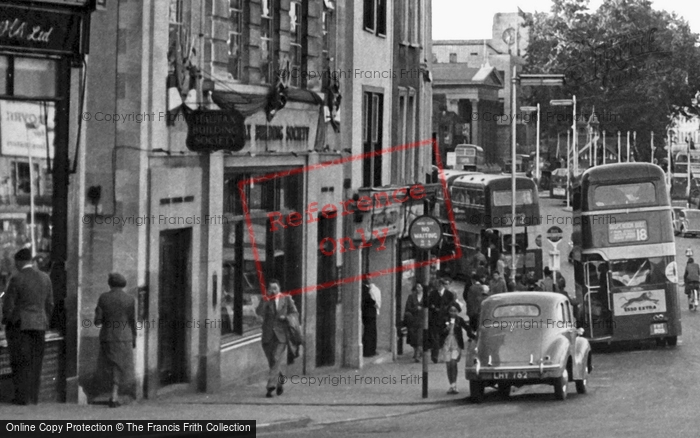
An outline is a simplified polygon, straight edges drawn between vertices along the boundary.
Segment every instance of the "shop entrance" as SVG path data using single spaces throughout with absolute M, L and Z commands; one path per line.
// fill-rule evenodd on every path
M 338 297 L 338 286 L 334 286 L 317 291 L 316 308 L 316 366 L 335 365 L 336 306 Z M 319 248 L 317 258 L 317 284 L 322 284 L 336 280 L 336 271 L 335 255 L 324 255 Z M 320 245 L 324 238 L 335 236 L 336 218 L 328 219 L 320 215 L 318 226 L 318 241 Z

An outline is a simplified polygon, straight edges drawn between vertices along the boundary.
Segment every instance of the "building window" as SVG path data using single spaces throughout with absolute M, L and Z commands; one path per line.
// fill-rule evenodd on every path
M 408 16 L 409 14 L 408 21 L 408 30 L 409 38 L 408 36 L 409 43 L 416 43 L 417 35 L 416 25 L 415 25 L 417 18 L 417 0 L 408 0 L 404 1 L 408 4 L 409 11 Z
M 406 132 L 407 130 L 406 141 L 408 145 L 416 142 L 416 105 L 415 90 L 410 88 L 408 98 L 406 122 Z M 413 147 L 406 150 L 407 154 L 406 159 L 407 159 L 405 168 L 406 174 L 406 184 L 417 182 L 417 176 L 420 175 L 420 158 L 418 153 L 419 149 Z
M 245 184 L 244 188 L 253 231 L 253 242 L 243 210 L 239 190 L 239 182 L 268 173 L 241 173 L 226 175 L 224 185 L 224 237 L 222 245 L 223 263 L 222 269 L 221 332 L 223 338 L 244 334 L 259 328 L 262 324 L 257 318 L 255 311 L 262 298 L 257 265 L 261 264 L 264 279 L 275 278 L 282 281 L 282 291 L 290 291 L 301 287 L 301 242 L 303 235 L 303 227 L 282 227 L 268 216 L 270 212 L 277 212 L 283 216 L 300 209 L 302 200 L 298 195 L 301 191 L 302 175 L 298 174 L 259 183 Z M 295 296 L 296 305 L 300 308 L 299 296 Z
M 242 68 L 242 50 L 243 16 L 243 0 L 229 0 L 229 25 L 228 52 L 228 71 L 231 75 L 232 79 L 237 80 L 241 80 Z
M 398 117 L 397 129 L 398 135 L 398 144 L 395 146 L 401 146 L 406 144 L 406 97 L 404 88 L 399 90 L 398 111 L 397 117 Z M 391 153 L 392 167 L 392 184 L 399 185 L 404 183 L 404 170 L 405 169 L 404 156 L 407 151 L 405 150 L 401 150 Z
M 176 56 L 181 56 L 180 49 L 183 25 L 183 7 L 182 0 L 170 0 L 169 7 L 169 54 L 168 52 L 169 68 L 173 73 L 175 69 L 175 60 Z
M 261 82 L 271 85 L 275 77 L 274 71 L 275 67 L 274 53 L 276 48 L 276 42 L 279 36 L 275 28 L 275 11 L 274 6 L 275 0 L 262 0 L 261 21 L 261 46 L 260 44 L 261 58 L 260 66 L 261 72 Z
M 290 48 L 291 70 L 290 85 L 301 88 L 305 86 L 305 75 L 303 71 L 302 61 L 303 57 L 303 45 L 305 33 L 303 28 L 302 11 L 302 1 L 292 1 L 290 4 L 289 17 L 290 15 Z
M 371 92 L 364 92 L 363 99 L 363 151 L 366 155 L 363 161 L 363 187 L 378 187 L 382 186 L 382 155 L 372 156 L 368 154 L 382 150 L 383 102 L 383 94 Z
M 401 11 L 400 34 L 401 42 L 407 44 L 409 43 L 409 7 L 408 2 L 404 1 L 400 3 Z
M 367 30 L 379 35 L 386 36 L 386 24 L 387 4 L 386 0 L 364 0 L 364 8 L 363 21 L 365 30 Z
M 450 53 L 449 56 L 449 63 L 457 63 L 457 54 L 455 53 Z

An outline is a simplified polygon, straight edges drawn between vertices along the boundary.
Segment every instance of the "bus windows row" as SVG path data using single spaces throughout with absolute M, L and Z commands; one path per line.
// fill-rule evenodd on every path
M 454 204 L 467 205 L 475 206 L 484 208 L 485 204 L 485 198 L 483 190 L 476 189 L 472 189 L 457 187 L 451 187 L 451 199 Z
M 606 285 L 602 283 L 603 279 L 609 274 L 610 285 L 613 287 L 627 287 L 663 284 L 666 280 L 665 271 L 668 260 L 663 257 L 654 257 L 650 258 L 639 258 L 609 262 L 601 261 L 596 261 L 588 262 L 588 278 L 587 285 L 591 288 L 598 288 Z

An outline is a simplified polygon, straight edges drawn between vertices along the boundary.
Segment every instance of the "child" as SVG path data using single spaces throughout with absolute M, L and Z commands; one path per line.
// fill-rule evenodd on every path
M 453 301 L 449 306 L 449 316 L 444 329 L 445 340 L 443 344 L 443 351 L 446 361 L 447 374 L 450 385 L 450 389 L 446 392 L 449 394 L 459 394 L 456 385 L 458 371 L 458 365 L 464 345 L 462 329 L 467 330 L 467 336 L 471 339 L 475 338 L 474 332 L 464 319 L 457 314 L 461 311 L 461 307 L 457 301 Z

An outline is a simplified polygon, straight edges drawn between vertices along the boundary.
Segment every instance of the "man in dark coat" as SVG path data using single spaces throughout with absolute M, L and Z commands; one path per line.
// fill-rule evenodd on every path
M 374 295 L 378 289 L 367 281 L 362 281 L 361 314 L 363 328 L 362 342 L 363 346 L 363 357 L 371 357 L 377 355 L 377 319 L 379 307 L 377 300 L 382 299 L 378 296 Z
M 298 311 L 291 297 L 287 295 L 281 295 L 281 288 L 278 280 L 269 279 L 267 290 L 267 299 L 262 299 L 256 310 L 256 314 L 263 318 L 262 329 L 262 347 L 268 361 L 269 369 L 266 398 L 273 397 L 272 393 L 276 390 L 277 395 L 282 395 L 283 389 L 284 375 L 287 363 L 288 333 L 289 328 L 287 318 L 292 315 L 298 318 Z
M 429 319 L 429 339 L 431 351 L 431 358 L 434 363 L 438 362 L 439 355 L 444 339 L 442 331 L 448 314 L 448 310 L 449 306 L 456 298 L 454 293 L 447 289 L 447 285 L 451 282 L 449 278 L 444 277 L 439 280 L 438 288 L 433 288 L 428 297 Z
M 38 404 L 44 348 L 45 331 L 49 328 L 49 323 L 53 308 L 53 296 L 51 280 L 47 274 L 35 268 L 32 263 L 32 255 L 30 249 L 24 248 L 16 253 L 14 257 L 16 267 L 19 272 L 10 279 L 3 302 L 3 316 L 2 321 L 6 326 L 6 333 L 10 355 L 10 362 L 13 374 L 13 383 L 15 394 L 13 402 L 20 405 Z
M 467 293 L 465 300 L 467 308 L 467 315 L 469 319 L 469 325 L 474 332 L 478 332 L 479 319 L 481 307 L 481 303 L 488 293 L 488 286 L 485 285 L 486 277 L 477 275 L 474 278 L 473 284 Z
M 94 326 L 100 327 L 100 350 L 98 358 L 98 370 L 106 372 L 109 376 L 112 390 L 109 406 L 117 408 L 120 404 L 118 400 L 119 386 L 124 386 L 133 383 L 134 367 L 132 350 L 136 345 L 135 299 L 123 290 L 126 285 L 126 280 L 120 273 L 111 273 L 108 277 L 108 285 L 111 290 L 100 295 L 95 312 Z

